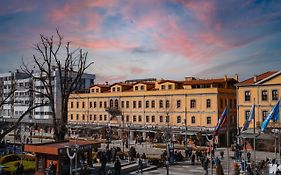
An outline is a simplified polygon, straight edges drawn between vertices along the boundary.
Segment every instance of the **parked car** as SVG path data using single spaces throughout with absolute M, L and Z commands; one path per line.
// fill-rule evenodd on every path
M 4 169 L 9 168 L 2 165 L 0 165 L 0 175 L 10 175 L 10 172 L 9 172 Z

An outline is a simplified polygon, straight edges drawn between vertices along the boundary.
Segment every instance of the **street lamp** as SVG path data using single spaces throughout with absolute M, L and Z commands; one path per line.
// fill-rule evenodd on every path
M 66 148 L 67 156 L 69 157 L 70 161 L 70 175 L 72 175 L 72 162 L 75 157 L 75 174 L 78 175 L 77 166 L 77 157 L 78 157 L 77 155 L 79 147 L 80 146 L 76 144 L 74 148 L 72 148 L 69 146 L 65 146 Z M 73 150 L 74 151 L 72 156 L 70 153 L 70 150 Z

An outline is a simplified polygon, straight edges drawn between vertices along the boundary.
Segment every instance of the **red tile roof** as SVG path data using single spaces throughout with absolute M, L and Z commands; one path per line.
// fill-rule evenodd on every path
M 219 78 L 221 79 L 202 79 L 192 80 L 186 81 L 185 80 L 184 85 L 190 85 L 205 84 L 220 83 L 226 82 L 225 81 L 225 79 L 223 78 Z M 231 78 L 227 78 L 227 82 L 234 81 L 232 82 L 237 82 L 235 79 Z
M 169 80 L 162 80 L 158 82 L 158 84 L 167 83 L 165 82 L 177 83 L 175 84 L 179 83 L 183 83 L 181 81 Z
M 278 72 L 276 71 L 270 71 L 266 72 L 256 76 L 256 82 L 254 80 L 254 76 L 250 78 L 239 83 L 238 86 L 241 85 L 249 85 L 253 84 L 262 80 Z
M 91 88 L 97 86 L 98 87 L 105 88 L 109 88 L 110 86 L 111 85 L 100 84 L 96 84 L 90 87 Z

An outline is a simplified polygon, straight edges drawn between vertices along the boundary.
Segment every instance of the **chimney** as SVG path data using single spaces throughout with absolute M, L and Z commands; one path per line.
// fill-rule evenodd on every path
M 254 75 L 253 80 L 254 78 L 254 83 L 258 82 L 257 81 L 257 75 Z
M 105 82 L 106 85 L 108 85 L 108 82 Z
M 238 74 L 235 74 L 235 79 L 238 83 L 239 80 L 239 78 Z
M 227 81 L 227 75 L 224 75 L 224 80 Z

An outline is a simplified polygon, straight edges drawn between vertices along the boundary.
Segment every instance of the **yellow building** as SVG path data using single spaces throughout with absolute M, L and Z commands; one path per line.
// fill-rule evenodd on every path
M 261 124 L 273 107 L 277 102 L 280 98 L 281 86 L 281 71 L 269 71 L 252 77 L 242 82 L 237 85 L 238 113 L 238 126 L 241 128 L 246 120 L 249 116 L 252 104 L 255 104 L 255 112 L 256 126 L 258 130 L 260 128 Z M 251 122 L 249 128 L 253 128 L 255 122 Z M 273 123 L 269 123 L 271 124 L 267 127 L 273 127 Z M 280 123 L 278 125 L 280 128 Z
M 112 84 L 113 85 L 95 85 L 91 87 L 89 93 L 71 94 L 69 101 L 68 120 L 70 124 L 82 124 L 105 125 L 118 126 L 124 128 L 131 128 L 131 130 L 139 131 L 146 130 L 146 132 L 163 128 L 169 126 L 175 133 L 182 134 L 186 130 L 189 136 L 195 134 L 200 131 L 204 133 L 212 133 L 215 126 L 228 101 L 229 105 L 230 125 L 232 129 L 236 129 L 236 92 L 234 84 L 236 84 L 238 78 L 225 78 L 215 79 L 197 79 L 193 77 L 186 77 L 184 81 L 162 80 L 157 81 L 152 79 L 138 81 L 138 80 Z M 119 109 L 122 115 L 113 118 L 107 111 L 111 109 Z M 154 137 L 152 134 L 150 137 Z

